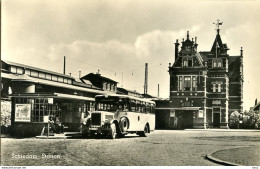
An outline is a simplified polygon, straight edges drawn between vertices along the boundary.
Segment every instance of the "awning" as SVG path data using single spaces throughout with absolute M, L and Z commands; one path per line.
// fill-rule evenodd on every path
M 22 97 L 39 98 L 56 98 L 67 99 L 71 99 L 91 101 L 95 101 L 95 99 L 90 97 L 86 97 L 82 96 L 72 95 L 60 93 L 54 93 L 50 94 L 52 93 L 39 94 L 31 93 L 33 94 L 27 93 L 25 94 L 13 94 L 8 96 L 15 97 Z
M 202 107 L 181 107 L 175 108 L 177 107 L 172 108 L 168 107 L 169 108 L 156 108 L 156 110 L 198 110 Z

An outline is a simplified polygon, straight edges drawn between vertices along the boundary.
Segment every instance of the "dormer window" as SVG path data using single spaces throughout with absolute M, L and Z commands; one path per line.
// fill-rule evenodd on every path
M 185 56 L 183 59 L 183 67 L 188 67 L 188 60 Z
M 223 64 L 222 59 L 218 59 L 218 67 L 223 67 Z
M 192 67 L 192 58 L 188 58 L 188 67 Z
M 192 62 L 192 57 L 186 58 L 188 57 L 183 57 L 183 67 L 192 67 L 193 61 Z
M 217 66 L 217 59 L 213 59 L 212 63 L 213 61 L 213 68 L 216 68 Z

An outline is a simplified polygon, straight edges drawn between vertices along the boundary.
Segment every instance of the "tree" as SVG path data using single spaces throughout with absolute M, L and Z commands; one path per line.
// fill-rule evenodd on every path
M 235 111 L 230 114 L 229 123 L 229 127 L 232 128 L 238 128 L 239 122 L 240 113 L 236 111 Z

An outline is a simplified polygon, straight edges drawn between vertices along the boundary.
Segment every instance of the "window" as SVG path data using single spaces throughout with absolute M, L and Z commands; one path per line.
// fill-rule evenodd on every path
M 72 80 L 70 79 L 68 79 L 68 84 L 72 84 Z
M 190 91 L 191 89 L 191 77 L 184 77 L 184 91 Z
M 64 78 L 64 83 L 68 83 L 68 79 L 66 78 Z
M 193 77 L 192 80 L 192 91 L 197 91 L 197 77 Z
M 24 73 L 23 69 L 18 67 L 17 70 L 17 74 L 23 74 Z
M 213 92 L 221 92 L 221 83 L 213 83 Z
M 111 84 L 111 90 L 114 91 L 114 84 Z
M 214 82 L 213 87 L 213 92 L 216 92 L 216 84 Z
M 188 67 L 192 67 L 192 58 L 189 58 L 188 61 Z
M 137 107 L 136 111 L 138 112 L 142 112 L 142 108 L 141 101 L 137 101 L 136 109 Z
M 222 59 L 218 59 L 218 67 L 222 67 Z
M 25 70 L 25 74 L 29 75 L 30 77 L 30 70 L 26 69 Z
M 11 66 L 10 70 L 12 73 L 16 73 L 17 69 L 16 71 L 16 67 L 12 66 Z
M 218 92 L 221 92 L 221 84 L 219 82 L 218 87 Z
M 46 79 L 51 80 L 51 75 L 50 74 L 46 74 Z
M 41 73 L 40 71 L 39 76 L 41 78 L 45 78 L 45 73 Z
M 38 72 L 34 71 L 31 71 L 31 76 L 36 77 L 38 77 Z
M 182 91 L 183 89 L 183 81 L 182 77 L 179 77 L 179 91 Z
M 217 67 L 217 60 L 215 59 L 213 59 L 213 68 Z
M 58 82 L 63 82 L 63 77 L 58 77 Z
M 57 81 L 57 76 L 52 75 L 52 79 L 53 81 Z
M 183 60 L 183 67 L 188 67 L 188 61 L 186 57 L 184 57 Z
M 131 100 L 131 104 L 130 102 L 131 106 L 131 111 L 136 111 L 136 104 L 134 100 Z

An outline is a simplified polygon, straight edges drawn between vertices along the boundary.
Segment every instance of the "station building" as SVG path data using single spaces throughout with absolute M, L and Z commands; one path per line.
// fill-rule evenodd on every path
M 108 78 L 104 78 L 99 74 L 91 74 L 84 76 L 80 79 L 76 79 L 70 76 L 30 66 L 8 61 L 1 61 L 1 81 L 2 85 L 1 96 L 1 103 L 9 99 L 11 103 L 11 134 L 15 136 L 21 136 L 23 137 L 40 135 L 44 127 L 48 121 L 48 117 L 51 115 L 56 117 L 65 127 L 65 131 L 79 131 L 79 128 L 82 122 L 82 118 L 90 111 L 94 110 L 95 95 L 102 94 L 116 93 L 117 86 L 117 82 Z M 102 78 L 102 83 L 103 83 L 110 87 L 103 87 L 101 88 L 93 82 L 93 75 Z
M 234 111 L 243 112 L 243 49 L 240 50 L 240 55 L 234 56 L 230 56 L 228 53 L 228 49 L 227 44 L 223 43 L 220 34 L 220 29 L 218 28 L 214 42 L 210 51 L 200 52 L 197 49 L 198 45 L 196 36 L 195 39 L 189 37 L 189 32 L 187 32 L 186 40 L 181 41 L 181 46 L 179 49 L 180 43 L 176 39 L 175 48 L 175 61 L 173 65 L 169 64 L 170 86 L 170 98 L 168 107 L 157 107 L 157 109 L 166 110 L 168 111 L 168 117 L 161 117 L 166 119 L 171 117 L 173 122 L 171 128 L 228 128 L 229 118 L 230 113 Z

